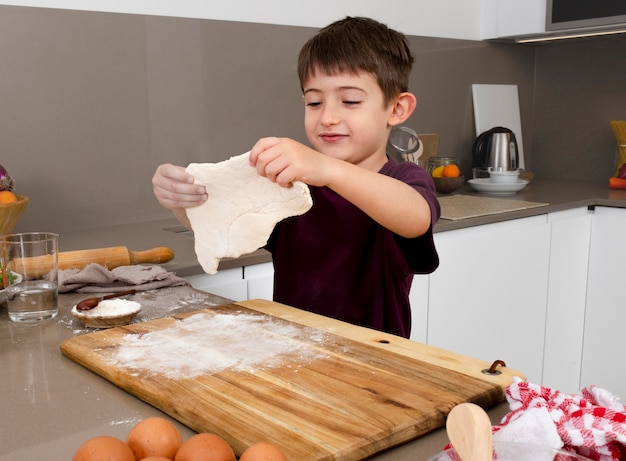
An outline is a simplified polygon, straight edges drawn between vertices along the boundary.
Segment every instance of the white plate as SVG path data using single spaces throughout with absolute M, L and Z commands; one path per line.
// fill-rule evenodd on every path
M 479 192 L 502 195 L 511 195 L 523 189 L 527 185 L 529 181 L 520 179 L 516 182 L 512 183 L 492 183 L 490 178 L 477 178 L 468 180 L 468 182 L 473 189 Z

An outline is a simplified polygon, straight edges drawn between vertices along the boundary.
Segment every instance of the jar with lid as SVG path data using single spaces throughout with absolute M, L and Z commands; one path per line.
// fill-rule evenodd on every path
M 458 160 L 454 157 L 433 156 L 429 158 L 427 166 L 427 170 L 430 175 L 436 177 L 442 177 L 442 173 L 443 169 L 446 165 L 453 164 L 459 166 Z

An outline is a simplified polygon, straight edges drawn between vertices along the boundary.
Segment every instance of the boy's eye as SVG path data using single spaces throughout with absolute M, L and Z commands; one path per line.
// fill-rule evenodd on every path
M 361 101 L 353 100 L 345 100 L 344 99 L 343 104 L 350 105 L 357 105 L 361 103 Z
M 312 101 L 308 101 L 310 102 L 305 102 L 305 105 L 309 107 L 316 107 L 322 104 L 320 103 L 322 102 Z

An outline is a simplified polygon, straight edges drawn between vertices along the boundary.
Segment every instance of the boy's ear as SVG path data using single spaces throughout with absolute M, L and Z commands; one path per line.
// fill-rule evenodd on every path
M 393 103 L 393 108 L 388 123 L 391 126 L 399 125 L 407 120 L 416 108 L 417 103 L 415 95 L 409 92 L 404 92 L 397 96 Z

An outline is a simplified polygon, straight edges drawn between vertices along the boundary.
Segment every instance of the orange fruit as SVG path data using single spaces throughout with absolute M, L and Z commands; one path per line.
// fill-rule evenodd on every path
M 0 203 L 8 203 L 17 202 L 17 196 L 13 193 L 10 191 L 6 190 L 4 191 L 0 191 Z
M 460 170 L 458 166 L 454 164 L 449 164 L 444 166 L 442 173 L 442 177 L 452 178 L 460 176 Z
M 441 178 L 443 175 L 444 166 L 439 166 L 432 170 L 431 175 L 432 177 L 437 178 Z

